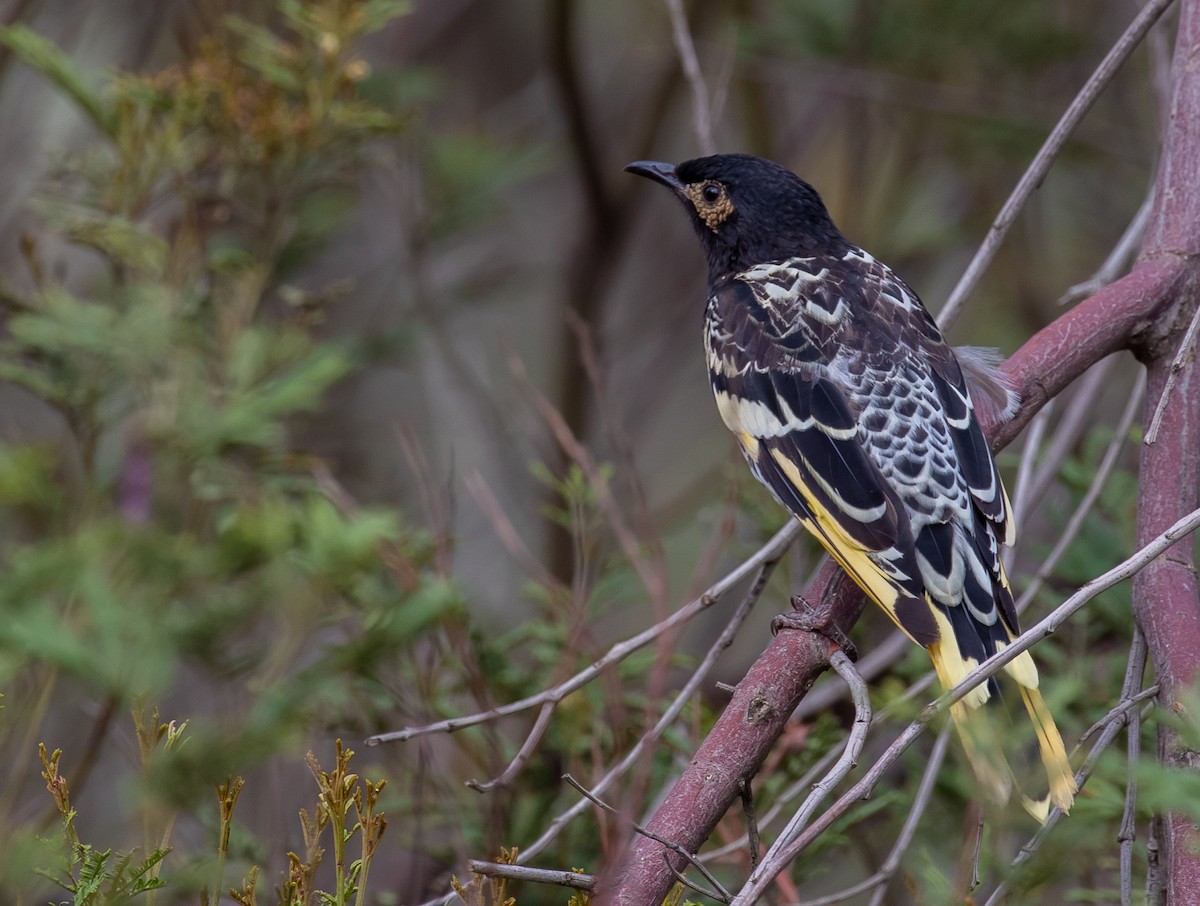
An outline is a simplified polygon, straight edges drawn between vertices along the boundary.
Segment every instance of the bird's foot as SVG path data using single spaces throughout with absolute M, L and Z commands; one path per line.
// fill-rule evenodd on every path
M 857 661 L 858 657 L 857 649 L 845 633 L 834 621 L 832 608 L 825 606 L 814 606 L 803 595 L 794 595 L 791 600 L 793 611 L 789 613 L 779 614 L 771 621 L 771 632 L 776 635 L 783 630 L 798 630 L 810 632 L 823 636 L 839 648 L 853 661 Z

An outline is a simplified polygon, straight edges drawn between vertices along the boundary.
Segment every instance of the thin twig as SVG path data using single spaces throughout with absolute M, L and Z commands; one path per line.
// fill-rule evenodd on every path
M 1161 690 L 1161 684 L 1155 683 L 1135 695 L 1123 701 L 1108 712 L 1098 721 L 1079 737 L 1079 746 L 1084 743 L 1096 733 L 1104 729 L 1114 719 L 1122 716 L 1131 709 L 1158 695 Z
M 1117 463 L 1119 455 L 1127 440 L 1134 420 L 1140 410 L 1146 383 L 1146 373 L 1143 368 L 1139 374 L 1124 410 L 1115 428 L 1115 432 L 1105 451 L 1086 492 L 1073 512 L 1054 547 L 1038 568 L 1029 586 L 1025 589 L 1017 603 L 1018 612 L 1022 611 L 1038 592 L 1061 558 L 1076 538 L 1104 488 Z
M 1194 314 L 1174 359 L 1171 364 L 1169 372 L 1144 441 L 1147 446 L 1155 444 L 1166 406 L 1173 391 L 1179 374 L 1188 360 L 1194 355 L 1197 332 L 1200 327 L 1200 307 Z
M 1145 899 L 1147 906 L 1162 906 L 1165 896 L 1165 886 L 1163 881 L 1160 857 L 1160 848 L 1159 841 L 1163 819 L 1163 815 L 1154 815 L 1151 820 L 1147 844 L 1147 861 L 1146 892 Z
M 731 899 L 730 895 L 703 864 L 683 847 L 652 832 L 632 819 L 627 820 L 637 833 L 649 838 L 682 857 L 690 864 L 694 866 L 719 893 L 717 895 L 722 901 L 728 903 Z M 569 773 L 562 775 L 562 779 L 579 792 L 586 799 L 607 812 L 623 818 L 619 810 L 604 801 L 577 781 Z M 690 884 L 686 879 L 679 877 L 681 881 Z
M 1172 0 L 1149 0 L 1139 11 L 1133 21 L 1093 73 L 1067 109 L 1001 209 L 979 249 L 938 315 L 938 323 L 944 329 L 957 317 L 968 295 L 974 290 L 984 271 L 993 259 L 1008 230 L 1030 195 L 1042 182 L 1056 157 L 1101 91 Z
M 483 794 L 497 788 L 507 786 L 518 775 L 535 751 L 548 726 L 555 709 L 555 703 L 547 702 L 542 707 L 534 724 L 517 754 L 502 773 L 491 781 L 483 782 L 472 780 L 465 781 L 467 786 Z
M 471 872 L 478 875 L 544 884 L 561 886 L 590 891 L 595 890 L 596 880 L 594 876 L 571 871 L 534 868 L 526 866 L 477 860 L 469 860 L 468 867 Z
M 982 810 L 979 810 L 976 825 L 976 831 L 972 856 L 972 873 L 969 888 L 972 891 L 976 890 L 982 882 L 980 868 L 985 822 L 985 816 Z
M 682 69 L 692 93 L 694 125 L 699 146 L 705 156 L 714 154 L 716 150 L 712 132 L 711 111 L 708 89 L 702 74 L 684 10 L 682 0 L 665 0 L 671 18 L 673 38 L 680 57 Z
M 830 665 L 849 686 L 855 710 L 854 722 L 844 750 L 827 775 L 815 784 L 812 791 L 780 834 L 751 875 L 751 881 L 760 874 L 767 874 L 773 878 L 784 866 L 775 864 L 780 854 L 802 830 L 820 804 L 856 765 L 872 721 L 872 714 L 867 685 L 847 655 L 838 648 L 830 654 Z
M 368 745 L 407 740 L 432 733 L 453 732 L 541 706 L 548 702 L 558 702 L 590 681 L 606 669 L 618 663 L 641 648 L 715 604 L 718 598 L 766 563 L 774 564 L 801 530 L 798 522 L 789 522 L 756 552 L 715 583 L 702 595 L 686 604 L 666 619 L 636 635 L 614 645 L 600 659 L 560 684 L 523 699 L 482 712 L 372 736 L 367 741 Z
M 931 752 L 907 818 L 892 848 L 880 869 L 868 878 L 839 892 L 806 901 L 805 906 L 834 906 L 849 898 L 877 888 L 869 906 L 879 906 L 886 895 L 887 885 L 898 869 L 902 859 L 910 844 L 931 797 L 937 775 L 944 760 L 949 739 L 949 724 L 939 734 Z
M 1034 499 L 1031 493 L 1033 471 L 1050 424 L 1055 407 L 1055 401 L 1051 400 L 1033 419 L 1028 428 L 1018 464 L 1017 474 L 1013 483 L 1012 506 L 1012 517 L 1017 528 L 1024 525 L 1029 501 Z
M 453 516 L 455 508 L 454 482 L 448 480 L 439 492 L 436 479 L 412 424 L 404 423 L 395 426 L 394 431 L 415 478 L 421 496 L 424 515 L 424 523 L 433 534 L 436 566 L 440 575 L 448 576 L 452 572 L 454 543 Z
M 1085 584 L 1050 614 L 1004 649 L 967 674 L 961 682 L 924 708 L 922 712 L 885 751 L 865 775 L 781 852 L 772 864 L 775 871 L 780 871 L 857 801 L 868 796 L 884 774 L 932 720 L 1022 653 L 1049 635 L 1086 604 L 1102 592 L 1138 573 L 1171 546 L 1200 526 L 1200 508 L 1186 515 L 1120 564 Z M 756 901 L 774 877 L 772 873 L 760 871 L 755 874 L 734 900 L 734 906 L 746 906 Z
M 1127 772 L 1126 794 L 1121 824 L 1117 839 L 1119 845 L 1121 880 L 1121 906 L 1132 906 L 1132 862 L 1136 815 L 1137 787 L 1136 775 L 1140 753 L 1140 739 L 1141 725 L 1140 710 L 1135 708 L 1127 712 Z M 1131 699 L 1134 690 L 1142 684 L 1148 652 L 1148 645 L 1140 626 L 1134 621 L 1133 636 L 1122 693 L 1122 698 Z
M 1069 287 L 1056 304 L 1062 306 L 1070 304 L 1091 296 L 1100 289 L 1116 280 L 1129 266 L 1140 246 L 1150 218 L 1155 191 L 1153 183 L 1140 207 L 1116 244 L 1100 267 L 1088 278 Z
M 760 841 L 754 796 L 751 782 L 743 778 L 739 783 L 744 814 L 746 818 L 747 826 L 746 840 L 748 844 L 751 865 L 752 869 L 758 864 L 760 852 Z
M 691 676 L 677 694 L 653 728 L 642 736 L 618 763 L 592 785 L 595 794 L 601 794 L 613 783 L 628 771 L 674 722 L 713 668 L 720 656 L 730 645 L 761 594 L 782 553 L 782 547 L 770 558 L 758 564 L 759 572 L 720 635 L 713 643 Z M 518 859 L 531 858 L 551 843 L 565 825 L 584 811 L 583 803 L 576 803 L 555 817 L 538 839 L 521 850 Z M 782 530 L 774 537 L 779 538 L 786 530 Z
M 1109 384 L 1109 376 L 1117 361 L 1115 357 L 1108 357 L 1089 368 L 1074 384 L 1069 403 L 1063 409 L 1060 420 L 1034 475 L 1030 480 L 1026 489 L 1031 500 L 1041 500 L 1052 482 L 1059 476 L 1062 462 L 1077 448 L 1079 438 L 1095 423 L 1095 401 L 1099 395 Z
M 662 856 L 668 869 L 678 883 L 686 888 L 697 892 L 704 896 L 726 903 L 730 902 L 730 895 L 726 892 L 722 894 L 704 889 L 688 878 L 672 863 L 667 852 L 663 852 Z M 656 841 L 660 838 L 654 837 Z
M 473 471 L 464 476 L 464 485 L 491 524 L 494 533 L 509 555 L 535 582 L 546 588 L 566 592 L 566 586 L 552 575 L 536 555 L 527 546 L 502 505 L 478 471 Z
M 1128 711 L 1134 704 L 1146 696 L 1135 692 L 1141 683 L 1145 668 L 1148 650 L 1144 635 L 1135 624 L 1134 635 L 1131 641 L 1126 670 L 1118 703 L 1095 726 L 1103 726 L 1104 730 L 1097 742 L 1093 745 L 1085 762 L 1076 776 L 1077 786 L 1082 790 L 1101 754 L 1109 746 L 1129 720 Z M 1035 853 L 1062 815 L 1057 808 L 1051 810 L 1044 825 L 1024 846 L 1010 865 L 1006 876 L 992 893 L 985 906 L 992 906 L 1001 902 L 1015 878 L 1017 869 Z M 1091 728 L 1072 753 L 1080 748 L 1084 740 L 1093 733 Z
M 1127 730 L 1127 775 L 1125 803 L 1118 838 L 1120 858 L 1121 886 L 1121 906 L 1132 906 L 1132 873 L 1133 847 L 1136 837 L 1137 772 L 1140 753 L 1140 741 L 1141 723 L 1140 710 L 1135 709 L 1130 712 Z

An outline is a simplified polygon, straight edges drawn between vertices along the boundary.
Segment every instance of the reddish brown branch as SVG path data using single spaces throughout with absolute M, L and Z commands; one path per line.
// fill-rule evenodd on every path
M 1140 338 L 1137 350 L 1147 364 L 1148 388 L 1144 421 L 1148 440 L 1155 419 L 1154 442 L 1143 447 L 1140 466 L 1137 535 L 1139 542 L 1155 533 L 1179 514 L 1194 508 L 1200 496 L 1200 462 L 1195 453 L 1195 442 L 1200 433 L 1200 376 L 1195 367 L 1195 350 L 1186 350 L 1189 323 L 1196 317 L 1200 280 L 1196 266 L 1200 243 L 1200 2 L 1193 0 L 1182 5 L 1175 54 L 1162 160 L 1152 216 L 1142 254 L 1145 262 L 1171 262 L 1185 274 L 1173 297 L 1174 304 Z M 1161 690 L 1158 703 L 1173 712 L 1180 708 L 1180 693 L 1194 688 L 1200 665 L 1200 602 L 1192 542 L 1178 544 L 1140 574 L 1133 583 L 1134 612 L 1144 632 Z M 1200 893 L 1200 835 L 1190 819 L 1174 812 L 1160 819 L 1160 870 L 1165 879 L 1167 905 L 1195 902 Z M 1200 753 L 1188 748 L 1170 726 L 1159 724 L 1158 757 L 1167 767 L 1193 771 L 1200 769 Z
M 819 636 L 808 632 L 785 631 L 778 634 L 738 685 L 728 706 L 672 790 L 647 825 L 648 830 L 695 853 L 758 769 L 783 730 L 794 708 L 829 664 L 829 644 Z M 623 875 L 609 884 L 600 901 L 606 903 L 637 904 L 659 904 L 676 881 L 670 867 L 687 868 L 683 860 L 656 841 L 641 836 L 632 845 L 623 866 Z M 807 594 L 833 608 L 836 626 L 845 629 L 853 625 L 863 607 L 863 596 L 834 564 L 828 562 Z
M 1176 713 L 1181 708 L 1180 693 L 1194 688 L 1200 651 L 1200 608 L 1192 542 L 1188 540 L 1175 546 L 1143 571 L 1133 583 L 1134 611 L 1144 631 L 1161 688 L 1159 705 Z M 1194 451 L 1195 438 L 1200 435 L 1200 375 L 1190 363 L 1182 372 L 1163 411 L 1156 444 L 1143 448 L 1137 526 L 1138 543 L 1170 523 L 1174 515 L 1196 507 L 1200 462 Z M 1161 842 L 1166 873 L 1168 904 L 1194 902 L 1200 891 L 1200 838 L 1190 817 L 1174 813 L 1165 817 Z M 1159 725 L 1159 759 L 1167 767 L 1200 770 L 1200 754 L 1186 747 L 1172 727 Z M 1145 413 L 1146 425 L 1150 422 L 1170 372 L 1170 359 L 1160 357 L 1149 364 L 1149 388 Z
M 1008 445 L 1047 402 L 1055 397 L 1093 365 L 1110 354 L 1126 349 L 1160 319 L 1185 277 L 1182 261 L 1167 259 L 1141 260 L 1126 276 L 1102 289 L 1090 298 L 1034 335 L 1005 363 L 1004 371 L 1021 397 L 1021 406 L 1014 418 L 989 432 L 994 450 Z

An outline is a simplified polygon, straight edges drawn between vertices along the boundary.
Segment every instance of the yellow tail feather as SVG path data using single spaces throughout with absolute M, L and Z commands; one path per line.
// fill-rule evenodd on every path
M 1021 695 L 1037 734 L 1041 758 L 1049 781 L 1049 801 L 1065 813 L 1069 812 L 1078 789 L 1060 733 L 1039 691 L 1021 686 Z
M 1041 758 L 1049 783 L 1049 796 L 1036 801 L 1021 793 L 1022 806 L 1039 822 L 1045 822 L 1051 804 L 1069 813 L 1077 787 L 1060 733 L 1036 686 L 1037 675 L 1031 659 L 1023 654 L 1015 670 L 1006 671 L 1015 679 L 1034 728 Z M 1003 742 L 988 713 L 980 708 L 990 698 L 986 683 L 975 688 L 950 710 L 973 773 L 990 798 L 1002 806 L 1007 802 L 1014 784 L 1014 774 L 1004 754 Z M 942 628 L 942 639 L 927 648 L 942 686 L 948 689 L 956 685 L 977 665 L 973 658 L 962 659 L 948 625 Z

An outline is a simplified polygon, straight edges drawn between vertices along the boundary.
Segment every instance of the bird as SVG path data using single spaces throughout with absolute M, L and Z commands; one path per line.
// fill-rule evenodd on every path
M 1011 644 L 1021 631 L 1000 549 L 1016 539 L 1012 508 L 980 424 L 979 413 L 1002 419 L 1015 413 L 1019 399 L 999 374 L 995 351 L 950 347 L 915 292 L 886 265 L 842 236 L 815 189 L 781 164 L 748 154 L 717 154 L 680 162 L 636 161 L 624 169 L 669 188 L 684 207 L 705 251 L 709 270 L 703 340 L 716 407 L 756 477 L 911 640 L 927 650 L 942 686 L 951 689 L 982 661 Z M 1027 650 L 1004 667 L 1030 716 L 1048 783 L 1048 794 L 1038 799 L 1021 793 L 1023 807 L 1042 822 L 1052 804 L 1067 813 L 1078 790 L 1060 732 L 1040 692 L 1038 670 Z M 983 707 L 1000 689 L 994 680 L 978 685 L 950 709 L 974 775 L 992 799 L 1003 804 L 1019 784 L 1001 746 L 1003 735 Z

